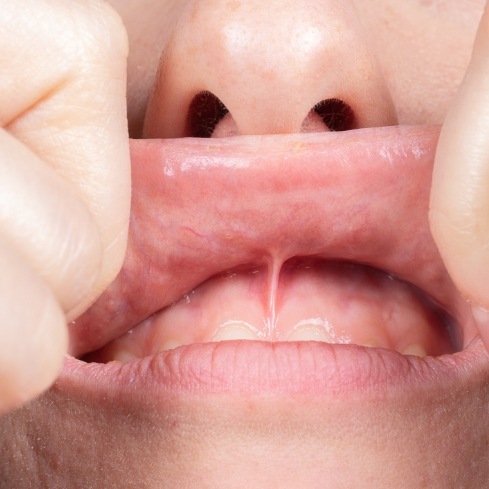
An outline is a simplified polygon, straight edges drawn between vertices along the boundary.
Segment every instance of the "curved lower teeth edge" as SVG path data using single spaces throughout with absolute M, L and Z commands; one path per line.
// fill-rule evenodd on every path
M 294 327 L 283 341 L 292 342 L 305 342 L 310 341 L 323 342 L 331 344 L 352 344 L 351 339 L 345 336 L 337 336 L 332 327 L 328 322 L 319 318 L 312 318 L 300 322 Z M 244 321 L 231 320 L 224 323 L 217 328 L 212 338 L 212 342 L 233 341 L 272 341 L 272 340 L 264 338 L 262 333 L 250 324 Z M 413 343 L 403 348 L 400 352 L 404 355 L 423 357 L 427 356 L 426 350 L 421 344 Z M 127 362 L 139 358 L 137 355 L 127 349 L 116 350 L 113 356 L 113 361 Z M 159 352 L 168 351 L 185 345 L 176 340 L 170 339 L 159 346 Z M 364 342 L 361 346 L 372 348 L 384 347 L 373 339 Z

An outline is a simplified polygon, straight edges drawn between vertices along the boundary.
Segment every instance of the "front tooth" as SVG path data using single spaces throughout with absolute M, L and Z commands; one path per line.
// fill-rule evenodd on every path
M 117 351 L 113 356 L 113 361 L 118 361 L 124 363 L 128 362 L 137 358 L 135 354 L 126 350 L 119 350 L 121 351 Z
M 337 335 L 331 323 L 327 320 L 323 318 L 318 317 L 314 318 L 305 319 L 296 324 L 292 330 L 287 335 L 285 339 L 287 341 L 317 341 L 331 343 L 337 343 L 346 344 L 351 343 L 351 339 L 349 337 L 342 335 Z
M 401 353 L 405 355 L 409 355 L 421 357 L 425 357 L 427 356 L 427 352 L 426 351 L 421 345 L 417 344 L 412 344 L 405 348 L 404 349 Z
M 169 339 L 165 341 L 160 345 L 159 351 L 166 351 L 171 350 L 183 345 L 183 343 L 178 341 L 174 339 Z
M 212 341 L 217 342 L 221 341 L 238 340 L 259 340 L 260 336 L 257 330 L 250 324 L 243 321 L 228 321 L 221 325 L 216 331 L 213 336 Z
M 366 347 L 373 348 L 379 348 L 380 346 L 379 342 L 373 339 L 367 339 L 369 340 L 362 341 L 361 345 Z
M 312 324 L 310 325 L 304 325 L 293 330 L 288 334 L 286 340 L 289 341 L 317 341 L 330 343 L 334 343 L 332 336 L 327 333 L 322 327 Z

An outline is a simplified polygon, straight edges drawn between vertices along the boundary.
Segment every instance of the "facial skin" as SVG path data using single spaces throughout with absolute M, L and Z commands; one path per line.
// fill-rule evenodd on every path
M 322 35 L 332 46 L 318 50 L 323 56 L 333 58 L 336 66 L 347 67 L 361 62 L 360 55 L 349 49 L 344 38 L 357 38 L 362 50 L 369 51 L 369 62 L 377 63 L 375 76 L 379 77 L 378 83 L 386 86 L 395 107 L 399 124 L 441 123 L 464 75 L 470 56 L 475 33 L 483 7 L 483 1 L 465 2 L 463 11 L 454 2 L 395 2 L 370 1 L 366 2 L 349 2 L 342 7 L 306 4 L 302 25 L 292 21 L 285 6 L 280 16 L 281 22 L 273 22 L 260 28 L 268 34 L 273 28 L 274 34 L 268 37 L 270 48 L 266 53 L 258 53 L 250 47 L 239 51 L 242 62 L 265 62 L 258 60 L 266 57 L 266 63 L 283 49 L 281 38 L 287 28 L 281 27 L 284 20 L 289 27 L 292 23 L 298 31 L 309 26 L 314 13 Z M 193 7 L 185 2 L 161 2 L 157 5 L 147 1 L 143 6 L 129 1 L 111 1 L 127 25 L 131 46 L 129 61 L 129 113 L 130 131 L 133 137 L 140 137 L 149 96 L 154 88 L 154 78 L 176 19 L 188 16 Z M 210 36 L 222 29 L 233 9 L 213 4 L 209 9 L 218 11 L 205 20 L 199 18 L 199 27 Z M 315 82 L 322 90 L 316 97 L 305 94 L 297 99 L 310 98 L 311 106 L 328 96 L 328 85 L 336 83 L 338 69 L 328 70 L 319 65 L 320 81 Z M 255 16 L 262 19 L 263 13 L 254 8 L 244 12 L 242 4 L 236 16 L 243 24 L 251 26 L 256 22 Z M 331 40 L 330 25 L 335 18 L 350 26 L 341 25 L 341 34 Z M 213 62 L 219 60 L 224 46 L 205 53 Z M 261 83 L 259 89 L 269 95 L 274 89 L 269 84 Z M 295 76 L 297 86 L 305 80 L 291 69 L 287 76 Z M 239 90 L 257 90 L 256 83 L 250 88 L 243 82 Z M 294 46 L 301 54 L 304 50 L 299 46 Z M 192 44 L 191 34 L 185 42 Z M 313 72 L 307 75 L 314 78 L 318 75 Z M 187 29 L 196 29 L 192 23 Z M 308 92 L 302 84 L 302 93 Z M 330 54 L 333 50 L 342 54 Z M 242 98 L 248 99 L 246 91 Z M 206 16 L 204 7 L 201 14 Z M 385 106 L 385 99 L 380 105 Z M 361 87 L 356 90 L 367 90 Z
M 202 395 L 184 386 L 180 392 L 159 390 L 149 382 L 144 400 L 124 397 L 122 390 L 137 392 L 130 377 L 149 375 L 155 364 L 119 371 L 124 382 L 111 390 L 110 381 L 96 366 L 90 376 L 96 378 L 100 389 L 89 388 L 80 367 L 71 363 L 57 383 L 39 398 L 0 419 L 0 487 L 73 487 L 312 488 L 489 488 L 488 440 L 489 360 L 471 321 L 463 336 L 464 364 L 458 368 L 448 359 L 436 381 L 416 362 L 426 381 L 410 382 L 406 372 L 392 374 L 397 382 L 379 391 L 349 390 L 336 383 L 330 391 L 243 388 L 238 394 L 221 392 Z M 253 135 L 290 134 L 322 126 L 313 115 L 311 125 L 303 126 L 315 104 L 330 97 L 345 100 L 355 113 L 355 129 L 386 126 L 443 124 L 467 69 L 484 4 L 483 0 L 453 1 L 383 0 L 282 2 L 110 0 L 123 20 L 129 34 L 128 97 L 129 132 L 132 138 L 177 138 L 189 135 L 185 120 L 192 96 L 207 89 L 224 102 L 230 113 L 215 127 L 223 134 Z M 133 217 L 130 225 L 138 230 L 141 240 L 131 237 L 123 273 L 129 274 L 140 243 L 156 248 L 154 234 L 145 238 L 146 225 L 152 230 L 163 198 L 143 171 L 134 168 L 136 151 L 133 146 Z M 105 315 L 107 302 L 102 301 L 70 328 L 71 350 L 80 357 L 91 349 L 81 347 L 82 326 Z M 417 175 L 406 173 L 423 187 L 419 198 L 428 200 L 430 168 L 419 166 Z M 400 226 L 391 235 L 406 233 L 409 223 L 393 220 L 390 227 Z M 251 148 L 278 148 L 251 139 Z M 460 318 L 472 315 L 469 306 L 460 306 Z M 136 212 L 152 205 L 157 210 Z M 281 146 L 293 140 L 279 139 Z M 273 156 L 267 160 L 273 172 Z M 401 199 L 398 193 L 386 200 Z M 386 174 L 378 167 L 379 179 Z M 192 210 L 184 210 L 182 221 Z

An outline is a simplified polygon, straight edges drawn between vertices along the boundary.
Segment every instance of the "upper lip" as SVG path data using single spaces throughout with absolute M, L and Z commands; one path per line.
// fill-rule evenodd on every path
M 131 140 L 133 190 L 132 213 L 126 261 L 117 279 L 94 305 L 71 326 L 71 354 L 80 355 L 101 347 L 122 334 L 153 313 L 177 301 L 182 295 L 217 273 L 242 265 L 265 263 L 272 254 L 285 261 L 292 257 L 315 256 L 338 260 L 349 260 L 377 267 L 417 286 L 461 322 L 467 309 L 447 274 L 429 231 L 428 208 L 432 168 L 439 127 L 418 126 L 365 129 L 339 133 L 232 138 L 221 140 Z

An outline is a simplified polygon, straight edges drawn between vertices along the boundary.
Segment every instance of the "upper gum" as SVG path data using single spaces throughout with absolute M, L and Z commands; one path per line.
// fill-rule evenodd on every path
M 402 351 L 409 346 L 419 344 L 434 356 L 452 351 L 435 314 L 429 311 L 407 285 L 389 280 L 377 271 L 362 267 L 355 267 L 320 262 L 321 266 L 288 270 L 278 286 L 273 288 L 261 274 L 236 273 L 226 278 L 219 276 L 207 282 L 188 295 L 189 299 L 178 303 L 152 316 L 131 331 L 130 335 L 122 338 L 111 345 L 117 351 L 128 350 L 141 357 L 156 353 L 161 350 L 181 345 L 229 339 L 240 339 L 274 341 L 318 340 L 334 343 L 370 345 L 373 339 L 377 346 Z M 282 297 L 275 301 L 276 317 L 273 324 L 267 322 L 267 302 L 260 299 L 267 296 L 266 290 L 262 290 L 263 283 L 272 288 Z M 394 313 L 398 307 L 402 309 L 399 313 L 384 315 L 391 307 Z

